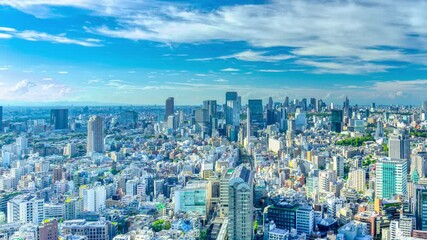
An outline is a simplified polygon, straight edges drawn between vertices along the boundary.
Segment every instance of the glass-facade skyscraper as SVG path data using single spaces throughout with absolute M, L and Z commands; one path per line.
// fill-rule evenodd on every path
M 404 159 L 397 159 L 383 158 L 379 159 L 376 165 L 376 187 L 375 191 L 376 195 L 376 198 L 383 199 L 381 198 L 390 199 L 396 194 L 399 195 L 407 196 L 407 161 Z

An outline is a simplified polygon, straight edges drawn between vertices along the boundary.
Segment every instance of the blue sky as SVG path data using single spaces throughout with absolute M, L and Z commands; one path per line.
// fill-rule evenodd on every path
M 226 91 L 238 91 L 244 99 L 273 97 L 275 101 L 282 101 L 286 95 L 292 98 L 315 97 L 340 104 L 347 94 L 353 103 L 366 104 L 373 102 L 385 104 L 418 104 L 427 97 L 427 4 L 425 0 L 398 1 L 382 0 L 338 1 L 294 0 L 248 1 L 222 0 L 188 1 L 119 0 L 0 0 L 0 102 L 11 104 L 35 102 L 78 101 L 129 104 L 162 104 L 169 95 L 175 97 L 176 104 L 197 104 L 206 99 L 217 99 L 222 102 Z

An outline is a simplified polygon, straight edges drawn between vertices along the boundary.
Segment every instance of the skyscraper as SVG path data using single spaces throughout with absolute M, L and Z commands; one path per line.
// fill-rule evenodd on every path
M 427 113 L 427 101 L 423 101 L 422 104 L 422 111 Z
M 174 99 L 173 97 L 169 97 L 166 101 L 165 106 L 165 114 L 164 119 L 166 122 L 169 116 L 174 114 Z
M 390 199 L 396 194 L 399 195 L 407 196 L 407 161 L 404 159 L 397 159 L 383 158 L 379 159 L 376 165 L 376 181 L 375 188 L 376 198 L 383 199 L 381 198 Z
M 229 102 L 237 102 L 232 105 L 238 107 L 239 103 L 238 105 L 239 98 L 237 92 L 226 92 L 225 98 L 224 111 L 225 116 L 226 124 L 233 124 L 232 121 L 232 115 L 230 112 L 234 110 L 229 107 Z
M 96 116 L 92 116 L 89 120 L 87 130 L 88 128 L 87 137 L 87 153 L 91 153 L 95 152 L 100 153 L 104 152 L 104 136 L 103 129 L 104 121 L 102 117 Z
M 272 110 L 273 108 L 273 103 L 274 105 L 272 97 L 269 97 L 267 108 L 267 109 Z
M 390 134 L 389 139 L 389 157 L 393 159 L 404 159 L 408 161 L 410 161 L 410 140 L 409 136 L 406 131 L 406 130 L 395 129 L 393 133 L 394 134 Z
M 205 108 L 208 112 L 208 116 L 210 124 L 212 129 L 216 129 L 218 127 L 216 126 L 217 120 L 216 122 L 217 114 L 217 101 L 215 100 L 207 100 L 203 102 L 204 110 Z
M 342 129 L 343 115 L 343 111 L 341 110 L 332 109 L 331 112 L 331 131 L 335 132 L 340 133 Z
M 227 109 L 227 113 L 226 120 L 227 124 L 233 125 L 234 126 L 238 126 L 240 122 L 240 108 L 238 102 L 238 101 L 229 100 L 227 103 L 226 107 Z
M 229 198 L 228 200 L 229 206 L 228 215 L 229 213 L 228 239 L 233 239 L 248 240 L 253 239 L 253 184 L 254 172 L 242 165 L 239 165 L 235 170 L 231 176 L 229 183 Z
M 419 184 L 415 185 L 415 200 L 414 198 L 415 204 L 414 202 L 415 207 L 416 229 L 419 230 L 427 231 L 427 185 L 417 185 Z
M 226 97 L 225 102 L 232 100 L 232 101 L 236 101 L 238 100 L 238 96 L 237 92 L 226 92 Z
M 250 115 L 251 123 L 256 124 L 263 124 L 264 119 L 263 116 L 263 107 L 262 100 L 258 99 L 251 99 L 249 100 L 248 101 L 248 106 L 250 110 Z
M 54 129 L 67 129 L 68 127 L 68 109 L 52 109 L 51 112 L 51 123 L 54 127 Z
M 3 108 L 4 107 L 0 106 L 0 133 L 4 132 L 3 131 Z

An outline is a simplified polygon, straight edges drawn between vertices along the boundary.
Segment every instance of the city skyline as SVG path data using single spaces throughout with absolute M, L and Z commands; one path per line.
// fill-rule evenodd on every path
M 201 3 L 193 1 L 99 1 L 95 2 L 87 0 L 71 1 L 34 0 L 16 1 L 0 0 L 0 53 L 0 101 L 4 105 L 25 105 L 34 103 L 79 102 L 103 104 L 162 105 L 167 97 L 174 97 L 177 105 L 196 105 L 207 99 L 215 99 L 222 103 L 225 91 L 237 91 L 245 102 L 249 99 L 262 99 L 265 103 L 271 95 L 275 101 L 283 101 L 287 95 L 292 99 L 314 97 L 328 102 L 341 103 L 347 95 L 353 103 L 369 105 L 372 101 L 381 104 L 420 105 L 427 89 L 427 43 L 424 13 L 427 9 L 427 1 L 396 2 L 382 1 L 326 1 L 319 3 L 315 1 L 205 1 Z

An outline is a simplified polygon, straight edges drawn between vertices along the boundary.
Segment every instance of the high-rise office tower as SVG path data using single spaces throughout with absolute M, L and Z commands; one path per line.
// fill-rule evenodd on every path
M 263 124 L 264 120 L 263 115 L 263 107 L 262 100 L 258 99 L 251 99 L 249 100 L 248 101 L 248 107 L 250 110 L 250 115 L 251 123 L 256 124 Z
M 226 120 L 227 124 L 235 126 L 238 126 L 240 123 L 240 107 L 238 103 L 238 101 L 229 100 L 227 103 L 226 107 L 227 109 L 227 113 Z
M 349 107 L 349 100 L 347 96 L 346 97 L 346 98 L 344 102 L 343 103 L 343 109 L 349 109 L 350 105 Z
M 338 177 L 344 177 L 344 158 L 343 158 L 339 156 L 333 156 L 333 169 L 337 174 Z
M 253 239 L 253 186 L 254 172 L 242 165 L 239 165 L 234 171 L 231 176 L 229 183 L 229 197 L 228 201 L 229 205 L 228 215 L 229 213 L 228 234 L 228 239 L 233 239 L 248 240 Z
M 310 98 L 310 101 L 308 109 L 311 110 L 315 109 L 316 105 L 316 99 L 314 98 Z
M 340 133 L 342 129 L 343 115 L 343 111 L 341 110 L 332 109 L 331 112 L 331 131 Z
M 92 116 L 89 120 L 87 130 L 88 128 L 87 137 L 87 153 L 94 153 L 92 152 L 103 153 L 104 151 L 104 135 L 103 130 L 104 126 L 104 121 L 102 117 L 96 116 Z
M 273 103 L 274 105 L 272 97 L 269 97 L 267 108 L 267 109 L 272 110 L 273 108 Z
M 423 184 L 419 184 L 415 185 L 415 196 L 414 200 L 416 224 L 416 229 L 419 230 L 427 231 L 427 185 Z
M 389 135 L 389 157 L 393 159 L 404 159 L 408 161 L 410 161 L 410 138 L 406 131 L 406 130 L 395 129 L 393 133 Z
M 323 104 L 324 104 L 322 100 L 320 99 L 319 98 L 316 102 L 316 110 L 317 112 L 321 112 L 323 108 Z
M 426 178 L 427 176 L 427 152 L 418 152 L 418 153 L 411 156 L 411 174 L 415 171 L 416 171 L 419 177 L 422 178 Z
M 125 111 L 121 113 L 120 114 L 120 124 L 127 127 L 132 128 L 136 128 L 138 120 L 138 113 L 135 111 L 131 111 L 127 110 L 129 111 Z
M 423 101 L 422 104 L 422 111 L 427 113 L 427 101 Z
M 195 120 L 196 126 L 198 132 L 203 132 L 209 134 L 211 134 L 211 129 L 209 121 L 209 115 L 208 110 L 203 108 L 199 108 L 194 111 Z
M 224 111 L 226 123 L 227 125 L 230 124 L 232 125 L 233 123 L 232 122 L 230 110 L 231 111 L 233 110 L 228 106 L 230 101 L 236 101 L 236 103 L 232 105 L 239 106 L 239 99 L 240 99 L 237 93 L 238 92 L 226 92 L 225 98 Z
M 226 92 L 226 97 L 225 102 L 230 101 L 230 100 L 234 101 L 238 100 L 238 96 L 237 92 Z
M 4 132 L 3 131 L 3 108 L 4 107 L 0 106 L 0 133 Z
M 165 114 L 164 119 L 166 122 L 169 116 L 174 114 L 174 99 L 173 97 L 169 97 L 166 101 L 165 106 Z
M 220 178 L 220 188 L 219 192 L 220 204 L 220 212 L 221 216 L 225 216 L 228 215 L 229 197 L 229 182 L 231 177 L 234 170 L 235 169 L 225 169 Z
M 287 96 L 286 95 L 285 100 L 283 104 L 284 107 L 289 107 L 289 97 Z
M 376 140 L 380 139 L 384 137 L 384 132 L 383 123 L 379 120 L 377 123 L 377 125 L 375 133 L 375 138 L 374 136 L 375 140 Z
M 251 116 L 250 109 L 248 106 L 247 111 L 246 127 L 246 136 L 249 142 L 249 139 L 252 134 L 251 123 Z
M 276 123 L 276 111 L 272 109 L 267 109 L 266 116 L 266 125 L 271 125 Z
M 377 161 L 376 168 L 376 181 L 375 188 L 376 198 L 383 199 L 381 198 L 390 199 L 396 194 L 399 195 L 407 196 L 407 160 L 403 159 L 398 159 L 382 158 Z
M 68 127 L 68 109 L 52 109 L 51 112 L 51 123 L 54 127 L 54 129 L 67 129 Z
M 217 101 L 215 100 L 207 100 L 203 102 L 204 110 L 205 108 L 208 112 L 208 116 L 210 124 L 212 128 L 213 129 L 217 129 Z

